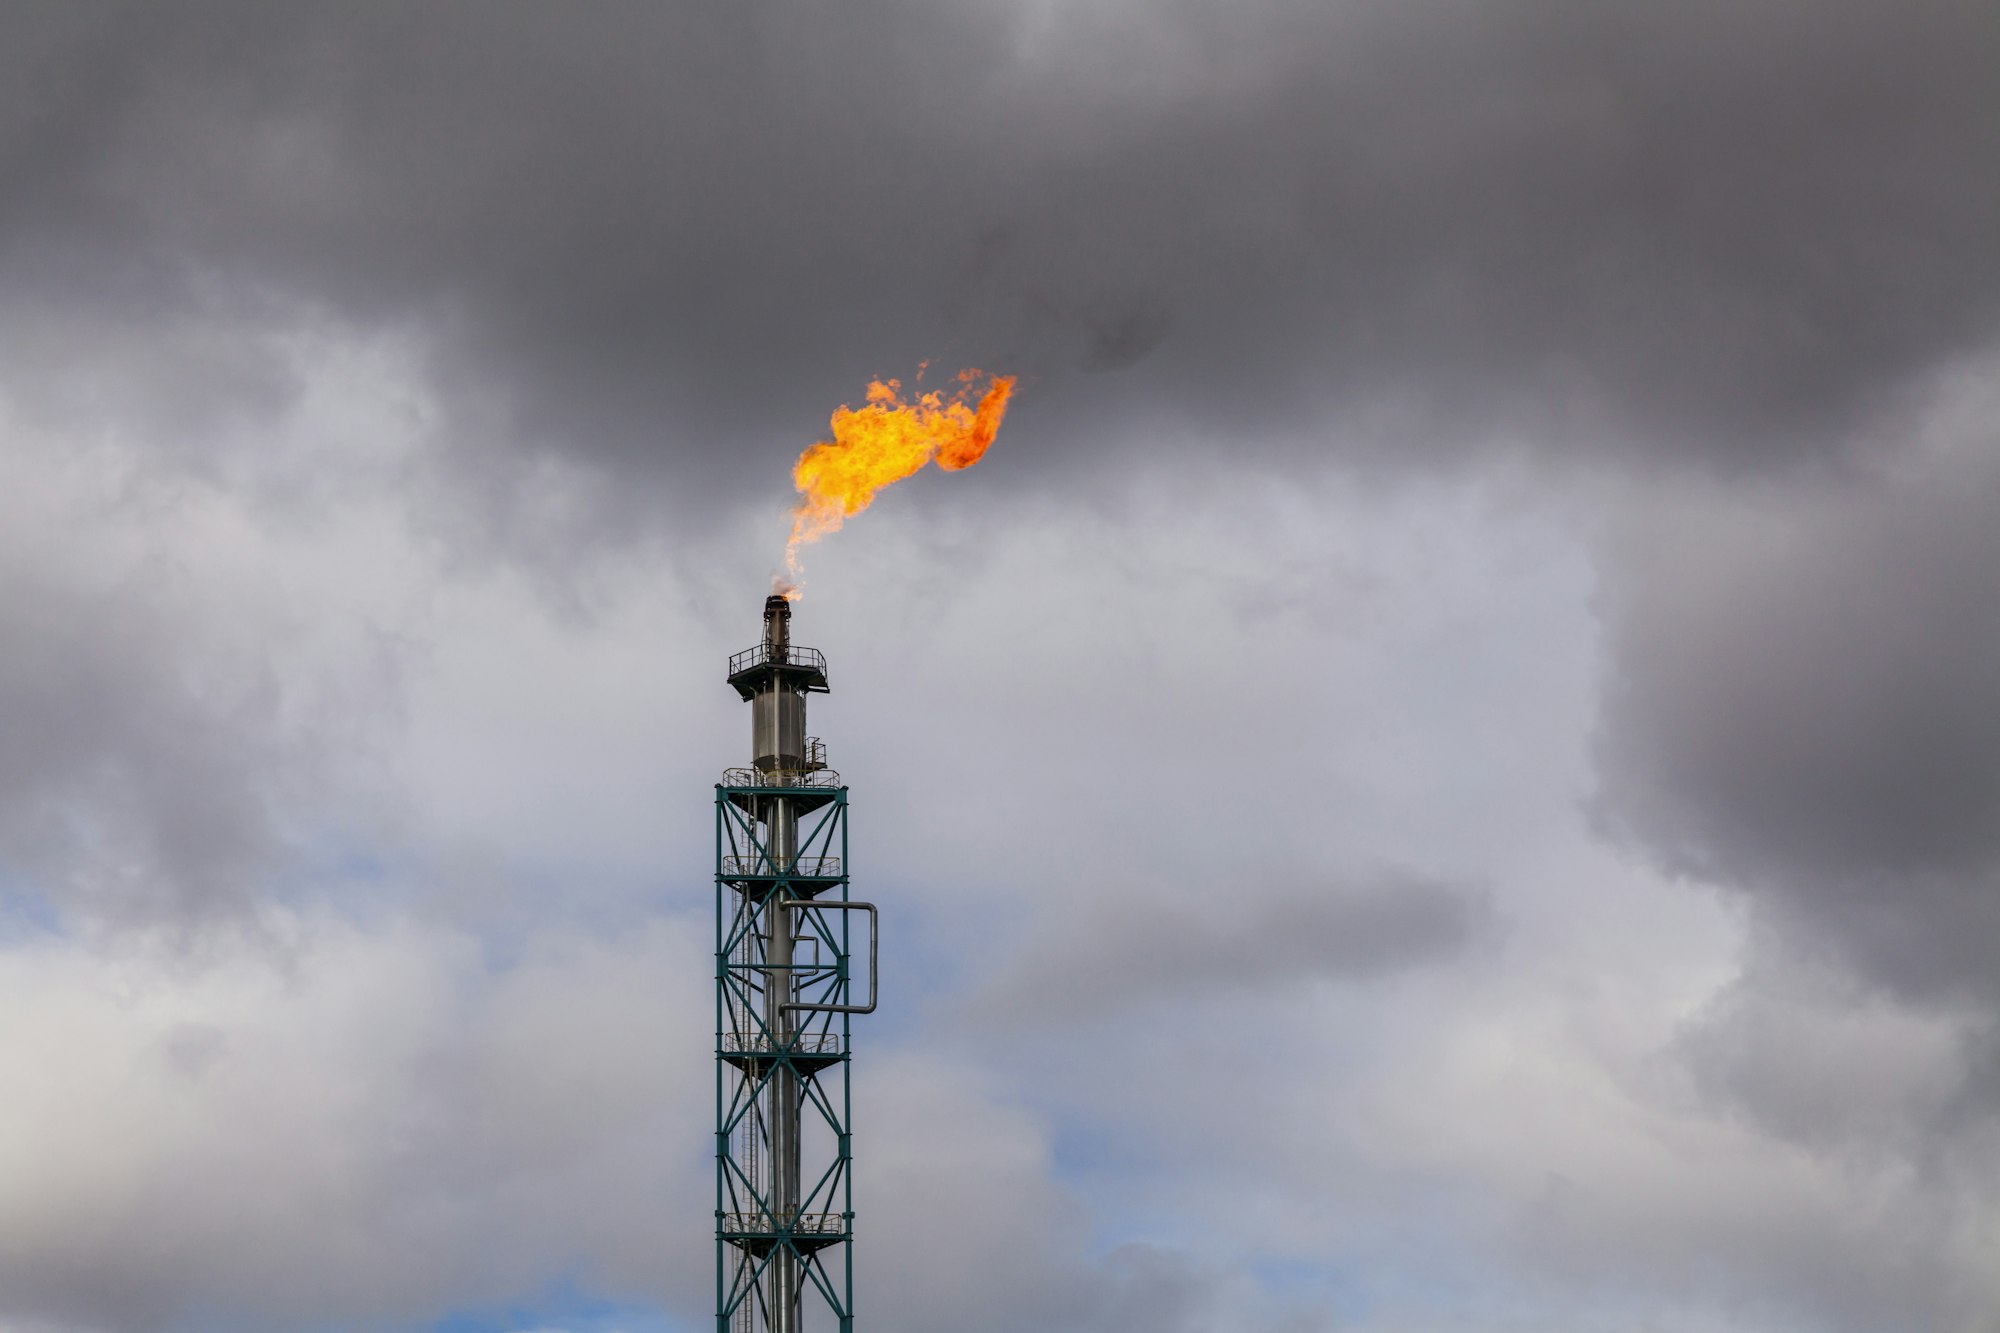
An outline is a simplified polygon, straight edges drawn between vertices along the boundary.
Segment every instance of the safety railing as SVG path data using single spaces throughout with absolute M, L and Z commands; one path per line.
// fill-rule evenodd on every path
M 784 1232 L 800 1235 L 843 1235 L 847 1229 L 847 1219 L 840 1213 L 799 1213 L 790 1215 L 789 1220 L 783 1213 L 759 1212 L 723 1213 L 722 1230 L 726 1233 L 774 1235 Z
M 722 873 L 726 876 L 774 876 L 782 872 L 792 877 L 809 878 L 838 878 L 841 873 L 841 858 L 833 856 L 801 856 L 794 859 L 787 870 L 767 856 L 756 855 L 731 855 L 722 857 Z
M 754 768 L 732 768 L 725 770 L 723 785 L 729 787 L 813 788 L 836 788 L 842 785 L 838 772 L 830 769 L 774 770 L 767 771 Z
M 761 1031 L 741 1031 L 726 1033 L 722 1050 L 728 1053 L 752 1053 L 765 1054 L 777 1052 L 799 1055 L 836 1055 L 840 1053 L 839 1036 L 833 1033 L 798 1033 L 785 1040 Z
M 732 655 L 728 665 L 728 675 L 734 676 L 741 672 L 768 663 L 810 670 L 823 676 L 825 672 L 825 658 L 818 650 L 796 645 L 787 645 L 777 648 L 768 643 L 760 643 L 754 647 Z

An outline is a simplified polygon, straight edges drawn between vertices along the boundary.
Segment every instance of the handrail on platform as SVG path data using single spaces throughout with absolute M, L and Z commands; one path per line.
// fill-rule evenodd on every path
M 784 875 L 801 878 L 838 878 L 841 874 L 841 858 L 836 856 L 802 856 L 794 858 L 788 867 L 765 855 L 730 855 L 722 858 L 722 874 L 759 877 Z
M 839 773 L 831 769 L 767 770 L 752 768 L 730 768 L 725 771 L 722 785 L 730 787 L 815 788 L 837 788 L 842 785 Z
M 741 672 L 766 664 L 797 668 L 825 675 L 826 665 L 824 655 L 816 649 L 789 644 L 777 647 L 768 643 L 760 644 L 732 655 L 729 660 L 728 675 L 733 677 Z

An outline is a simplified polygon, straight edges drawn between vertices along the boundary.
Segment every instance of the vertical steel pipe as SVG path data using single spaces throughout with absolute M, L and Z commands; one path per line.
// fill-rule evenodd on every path
M 771 1147 L 770 1205 L 779 1228 L 791 1228 L 798 1216 L 800 1186 L 800 1092 L 796 1075 L 789 1065 L 779 1064 L 769 1081 L 767 1113 Z M 764 1019 L 774 1045 L 789 1047 L 795 1037 L 796 1013 L 789 1007 L 796 997 L 793 911 L 782 890 L 774 888 L 764 910 L 766 979 Z M 767 1294 L 771 1333 L 797 1333 L 800 1290 L 797 1258 L 782 1247 L 770 1259 Z M 786 797 L 771 797 L 766 802 L 766 851 L 782 874 L 796 858 L 796 815 Z

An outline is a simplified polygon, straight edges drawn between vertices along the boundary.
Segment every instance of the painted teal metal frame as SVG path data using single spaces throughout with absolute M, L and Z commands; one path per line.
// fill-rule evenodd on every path
M 796 1255 L 802 1292 L 815 1291 L 841 1333 L 852 1333 L 852 1156 L 849 1048 L 853 977 L 848 909 L 869 907 L 848 898 L 847 788 L 784 788 L 799 821 L 795 855 L 781 862 L 763 844 L 757 811 L 775 793 L 769 785 L 716 786 L 716 1304 L 718 1333 L 764 1333 L 774 1325 L 763 1278 L 775 1254 Z M 764 1112 L 772 1079 L 782 1069 L 796 1076 L 801 1094 L 801 1192 L 796 1214 L 778 1217 L 769 1203 L 768 1165 L 773 1159 Z M 790 905 L 796 944 L 788 968 L 767 966 L 762 949 L 768 909 L 780 901 Z M 765 987 L 786 985 L 797 1017 L 788 1036 L 773 1032 L 765 1017 Z

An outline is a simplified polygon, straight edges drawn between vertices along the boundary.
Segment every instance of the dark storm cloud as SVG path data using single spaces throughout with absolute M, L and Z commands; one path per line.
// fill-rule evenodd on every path
M 1942 1143 L 1940 1119 L 1966 1074 L 1965 1048 L 1955 1024 L 1905 1005 L 1836 971 L 1772 951 L 1767 945 L 1752 972 L 1716 994 L 1678 1037 L 1677 1047 L 1694 1082 L 1708 1100 L 1776 1137 L 1813 1152 L 1921 1161 L 1926 1146 Z
M 1449 439 L 1492 429 L 1591 442 L 1639 442 L 1717 460 L 1836 450 L 1850 421 L 1938 357 L 2000 328 L 2000 204 L 1984 182 L 2000 151 L 1989 5 L 1945 0 L 1899 6 L 1760 2 L 1672 6 L 1094 6 L 1033 10 L 997 5 L 48 5 L 10 13 L 0 171 L 7 199 L 0 276 L 11 302 L 51 292 L 105 326 L 148 325 L 195 301 L 287 299 L 426 333 L 465 461 L 506 442 L 596 461 L 650 504 L 758 486 L 862 379 L 935 357 L 1025 372 L 1017 449 L 1190 422 L 1237 437 L 1281 436 L 1338 415 Z
M 1872 975 L 1909 994 L 1995 993 L 2000 941 L 2000 579 L 2000 462 L 1985 424 L 1954 450 L 1905 474 L 1869 484 L 1830 483 L 1781 495 L 1761 493 L 1656 520 L 1620 554 L 1607 602 L 1615 670 L 1602 707 L 1600 810 L 1608 822 L 1676 868 L 1748 889 L 1819 941 L 1830 941 Z

